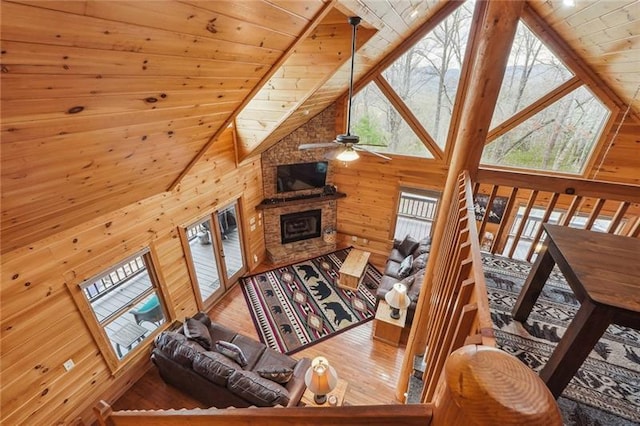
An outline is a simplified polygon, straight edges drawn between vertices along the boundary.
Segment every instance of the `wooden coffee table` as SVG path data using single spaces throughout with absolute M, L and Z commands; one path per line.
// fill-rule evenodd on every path
M 366 268 L 370 253 L 368 252 L 356 249 L 351 249 L 339 271 L 339 277 L 336 284 L 341 288 L 356 291 L 364 276 L 364 272 Z
M 577 312 L 547 363 L 541 371 L 540 376 L 557 399 L 584 361 L 609 325 L 613 323 L 640 330 L 640 263 L 638 258 L 640 243 L 639 239 L 552 225 L 543 224 L 547 237 L 520 294 L 513 311 L 513 319 L 522 322 L 526 320 L 555 264 L 559 267 L 580 304 Z

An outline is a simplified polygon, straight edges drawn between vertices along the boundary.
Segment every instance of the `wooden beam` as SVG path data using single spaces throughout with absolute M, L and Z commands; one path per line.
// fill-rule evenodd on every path
M 579 78 L 575 76 L 530 105 L 495 127 L 489 133 L 485 143 L 488 144 L 517 126 L 534 115 L 578 88 L 583 84 Z
M 444 156 L 444 153 L 437 144 L 410 109 L 395 91 L 388 82 L 382 75 L 378 75 L 374 80 L 382 92 L 388 99 L 409 126 L 419 138 L 425 146 L 437 160 L 442 160 Z
M 478 182 L 525 189 L 538 189 L 539 191 L 582 196 L 586 197 L 601 198 L 609 200 L 626 201 L 634 203 L 640 203 L 640 187 L 635 185 L 621 184 L 599 181 L 595 181 L 558 175 L 534 174 L 486 169 L 479 169 L 477 177 Z
M 414 355 L 424 352 L 426 342 L 424 332 L 429 322 L 429 308 L 435 267 L 440 251 L 450 206 L 457 193 L 458 177 L 462 171 L 468 170 L 474 182 L 482 152 L 510 53 L 524 1 L 520 0 L 511 2 L 488 1 L 477 1 L 473 19 L 479 22 L 476 28 L 478 36 L 474 38 L 474 44 L 466 48 L 473 50 L 473 67 L 468 84 L 468 90 L 461 108 L 460 129 L 457 133 L 445 186 L 440 203 L 443 208 L 439 209 L 432 245 L 432 253 L 437 254 L 430 257 L 426 270 L 423 288 L 420 294 L 414 319 L 404 356 L 402 369 L 396 390 L 397 398 L 402 400 L 407 388 L 408 378 L 412 370 Z
M 181 181 L 204 155 L 219 136 L 225 131 L 229 124 L 233 123 L 236 117 L 286 61 L 295 51 L 298 46 L 303 42 L 321 22 L 324 18 L 333 8 L 337 0 L 328 0 L 317 15 L 307 25 L 305 29 L 296 40 L 281 56 L 273 65 L 269 71 L 265 74 L 233 112 L 210 138 L 169 187 L 166 191 L 173 191 Z

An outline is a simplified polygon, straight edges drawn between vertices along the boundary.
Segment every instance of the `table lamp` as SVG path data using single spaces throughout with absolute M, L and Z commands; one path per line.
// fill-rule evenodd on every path
M 394 319 L 400 319 L 400 309 L 404 309 L 408 308 L 411 302 L 407 294 L 407 288 L 404 284 L 400 283 L 395 283 L 390 291 L 385 295 L 385 299 L 388 304 L 392 309 L 391 310 L 390 317 Z
M 305 374 L 305 383 L 310 391 L 314 394 L 314 402 L 319 405 L 324 404 L 327 399 L 327 394 L 335 388 L 338 380 L 336 372 L 334 368 L 330 366 L 326 358 L 322 357 L 317 357 L 313 359 L 311 366 Z

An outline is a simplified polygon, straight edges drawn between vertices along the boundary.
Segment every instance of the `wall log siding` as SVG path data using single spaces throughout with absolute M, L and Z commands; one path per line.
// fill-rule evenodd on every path
M 195 313 L 197 306 L 178 230 L 240 197 L 247 265 L 252 269 L 265 260 L 264 224 L 255 208 L 264 198 L 260 154 L 299 128 L 303 135 L 309 120 L 336 104 L 343 106 L 350 69 L 331 54 L 312 52 L 300 41 L 326 16 L 322 12 L 335 8 L 340 16 L 361 15 L 369 40 L 357 51 L 355 78 L 374 79 L 407 45 L 407 39 L 420 37 L 456 4 L 442 0 L 402 2 L 372 0 L 134 1 L 84 1 L 2 0 L 1 109 L 1 241 L 0 332 L 2 392 L 0 403 L 0 424 L 50 424 L 92 420 L 91 408 L 100 398 L 112 402 L 148 369 L 148 342 L 137 347 L 119 364 L 109 366 L 84 319 L 87 311 L 71 297 L 79 283 L 145 247 L 150 247 L 170 321 Z M 604 137 L 583 176 L 588 179 L 637 185 L 621 196 L 628 204 L 610 202 L 604 187 L 568 201 L 561 194 L 554 203 L 559 208 L 628 219 L 623 233 L 637 238 L 640 234 L 638 191 L 640 183 L 640 107 L 637 44 L 640 34 L 640 3 L 627 0 L 580 2 L 572 9 L 562 7 L 561 0 L 525 1 L 524 17 L 548 43 L 562 46 L 562 56 L 581 69 L 579 76 L 615 110 Z M 451 161 L 458 163 L 450 142 L 439 161 L 395 155 L 389 163 L 365 152 L 357 162 L 332 164 L 334 185 L 347 196 L 337 202 L 338 245 L 351 245 L 372 252 L 371 261 L 381 270 L 391 249 L 400 187 L 443 191 Z M 526 203 L 536 189 L 535 206 L 547 207 L 554 198 L 545 178 L 527 173 L 495 173 L 495 181 L 482 181 L 479 191 L 489 193 L 504 175 L 510 180 L 495 195 L 517 194 L 514 203 Z M 458 92 L 449 139 L 454 141 L 468 125 L 460 105 L 483 89 L 474 86 L 471 70 L 463 71 L 463 88 Z M 243 151 L 231 123 L 240 109 L 252 99 L 261 116 L 234 122 L 243 131 L 260 136 L 261 143 Z M 344 110 L 336 107 L 334 125 L 331 135 L 345 132 Z M 332 75 L 308 77 L 315 67 L 312 60 L 331 65 Z M 284 71 L 278 69 L 297 45 L 301 50 Z M 371 383 L 362 382 L 356 391 L 365 399 Z M 76 367 L 67 373 L 61 364 L 71 357 Z M 277 73 L 268 90 L 260 92 L 260 85 Z M 496 75 L 495 63 L 484 64 L 488 75 Z M 510 189 L 522 180 L 531 183 L 516 192 Z M 257 118 L 273 124 L 267 135 Z M 575 184 L 567 175 L 557 175 L 566 185 Z M 475 44 L 486 35 L 479 30 Z M 344 43 L 326 42 L 334 49 Z M 495 56 L 507 55 L 504 46 Z
M 254 207 L 262 200 L 261 165 L 258 159 L 236 168 L 231 131 L 227 131 L 174 192 L 159 194 L 30 245 L 4 254 L 2 260 L 2 286 L 0 293 L 2 315 L 0 341 L 2 348 L 2 424 L 42 424 L 54 421 L 69 422 L 80 415 L 87 420 L 90 412 L 87 402 L 101 398 L 112 400 L 143 372 L 148 364 L 148 350 L 144 348 L 134 352 L 133 359 L 127 360 L 116 376 L 112 376 L 67 288 L 71 288 L 145 246 L 151 245 L 157 261 L 156 267 L 162 272 L 162 288 L 168 296 L 172 319 L 180 319 L 198 310 L 178 234 L 178 227 L 192 222 L 237 197 L 242 197 L 243 217 L 246 223 L 256 215 Z M 257 253 L 260 261 L 265 251 L 261 225 L 252 232 L 247 224 L 247 253 Z M 75 368 L 69 372 L 64 371 L 62 363 L 70 358 L 75 361 Z M 248 258 L 249 267 L 256 267 L 251 254 Z

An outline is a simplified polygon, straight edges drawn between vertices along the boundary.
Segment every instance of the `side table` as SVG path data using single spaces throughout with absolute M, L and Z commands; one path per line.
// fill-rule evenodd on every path
M 334 396 L 337 398 L 337 402 L 336 406 L 342 406 L 344 403 L 345 396 L 348 386 L 348 382 L 342 379 L 338 379 L 337 387 L 327 395 L 327 399 L 332 396 Z M 323 404 L 316 404 L 314 400 L 314 394 L 308 389 L 306 389 L 301 400 L 301 405 L 309 407 L 331 407 L 328 401 Z
M 407 310 L 400 310 L 400 319 L 394 319 L 390 317 L 391 310 L 390 306 L 384 300 L 380 300 L 376 313 L 373 325 L 373 338 L 383 342 L 397 347 L 400 343 L 402 332 L 405 326 L 406 320 Z
M 132 347 L 134 343 L 142 340 L 148 331 L 146 328 L 131 322 L 129 322 L 111 336 L 111 340 L 116 344 L 116 348 L 119 358 L 123 358 L 122 347 L 125 347 L 129 351 Z

